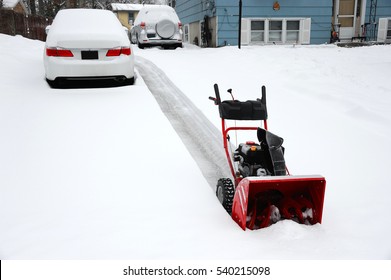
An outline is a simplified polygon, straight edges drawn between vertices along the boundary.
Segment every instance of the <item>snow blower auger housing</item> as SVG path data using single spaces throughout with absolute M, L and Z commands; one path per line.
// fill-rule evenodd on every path
M 262 86 L 262 98 L 243 102 L 234 100 L 231 89 L 227 91 L 232 95 L 232 100 L 221 101 L 218 85 L 214 84 L 215 97 L 208 97 L 218 106 L 222 125 L 223 145 L 233 179 L 227 178 L 222 178 L 217 181 L 216 194 L 220 202 L 238 225 L 244 230 L 248 228 L 252 230 L 267 227 L 281 220 L 290 219 L 302 224 L 311 225 L 322 222 L 323 207 L 326 182 L 324 176 L 316 175 L 294 176 L 289 174 L 285 163 L 283 142 L 282 138 L 268 131 L 267 124 L 268 115 L 266 104 L 266 87 Z M 247 131 L 256 131 L 258 142 L 250 141 L 240 144 L 231 155 L 230 150 L 231 146 L 229 132 L 234 131 Z M 260 126 L 235 126 L 228 126 L 226 120 L 253 121 L 260 122 Z

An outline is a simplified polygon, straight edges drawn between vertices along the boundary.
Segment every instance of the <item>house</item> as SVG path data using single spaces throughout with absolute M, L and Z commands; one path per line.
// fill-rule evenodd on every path
M 389 32 L 391 12 L 391 0 L 277 0 L 175 0 L 175 9 L 182 22 L 184 30 L 184 42 L 196 44 L 201 46 L 216 47 L 228 45 L 237 45 L 239 36 L 239 3 L 242 2 L 242 18 L 240 23 L 241 29 L 240 36 L 242 45 L 267 44 L 319 44 L 331 42 L 333 33 L 339 40 L 348 41 L 357 38 L 363 40 L 375 40 L 385 38 Z
M 278 1 L 272 0 L 245 0 L 241 1 L 237 0 L 203 0 L 199 1 L 189 0 L 177 0 L 175 9 L 184 27 L 185 41 L 203 46 L 211 46 L 215 47 L 229 45 L 237 45 L 239 34 L 239 2 L 242 2 L 241 39 L 241 44 L 245 45 L 250 44 L 289 44 L 293 43 L 302 44 L 316 44 L 328 42 L 330 38 L 330 31 L 332 12 L 332 0 L 282 0 Z
M 122 24 L 124 26 L 130 29 L 138 13 L 144 5 L 142 4 L 128 4 L 116 3 L 112 3 L 111 6 L 111 10 L 115 13 Z
M 20 14 L 28 14 L 28 11 L 25 5 L 22 0 L 3 0 L 3 7 L 4 9 L 8 9 Z

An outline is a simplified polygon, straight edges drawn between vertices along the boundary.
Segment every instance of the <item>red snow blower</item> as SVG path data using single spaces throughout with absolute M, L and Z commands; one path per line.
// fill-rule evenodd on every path
M 227 90 L 232 95 L 232 100 L 221 101 L 218 85 L 214 84 L 216 97 L 208 97 L 218 106 L 222 125 L 223 142 L 226 155 L 234 182 L 229 178 L 220 178 L 217 183 L 216 194 L 220 202 L 238 225 L 244 230 L 248 228 L 252 230 L 267 227 L 281 220 L 290 219 L 302 224 L 311 225 L 322 222 L 322 216 L 326 181 L 324 177 L 319 175 L 294 176 L 290 175 L 285 164 L 283 142 L 282 138 L 268 131 L 267 126 L 266 87 L 262 86 L 262 98 L 243 102 L 234 100 L 231 89 Z M 231 154 L 229 150 L 231 147 L 229 131 L 256 131 L 258 142 L 250 141 L 239 144 L 237 149 Z M 262 127 L 238 126 L 228 126 L 226 120 L 249 121 L 260 121 Z

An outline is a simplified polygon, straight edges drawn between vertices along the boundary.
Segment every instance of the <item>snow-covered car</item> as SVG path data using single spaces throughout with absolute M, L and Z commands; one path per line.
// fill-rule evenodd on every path
M 63 81 L 94 80 L 112 80 L 121 84 L 134 84 L 134 57 L 129 38 L 127 28 L 126 31 L 112 11 L 104 10 L 82 9 L 65 9 L 58 12 L 51 25 L 46 28 L 47 36 L 44 53 L 44 59 L 45 75 L 48 82 L 51 86 L 56 87 L 60 85 Z
M 172 7 L 165 5 L 149 5 L 143 7 L 139 12 L 131 29 L 131 42 L 138 45 L 141 48 L 153 46 L 160 46 L 164 48 L 173 48 L 182 47 L 182 25 L 175 11 Z

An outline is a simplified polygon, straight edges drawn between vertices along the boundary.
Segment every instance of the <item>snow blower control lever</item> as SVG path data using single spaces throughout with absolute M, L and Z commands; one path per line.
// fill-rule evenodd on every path
M 209 97 L 219 108 L 222 128 L 223 144 L 233 180 L 229 178 L 220 178 L 217 183 L 216 190 L 217 198 L 226 210 L 239 225 L 243 229 L 257 229 L 269 226 L 281 220 L 288 219 L 304 224 L 309 224 L 321 223 L 322 217 L 326 179 L 322 176 L 318 175 L 290 176 L 285 163 L 283 142 L 282 138 L 268 131 L 267 125 L 266 88 L 262 85 L 261 92 L 261 99 L 242 101 L 234 100 L 232 90 L 228 90 L 233 100 L 221 100 L 218 84 L 214 84 L 215 97 Z M 229 149 L 230 145 L 229 131 L 257 131 L 257 142 L 251 141 L 239 144 L 236 150 L 231 155 Z M 228 126 L 228 120 L 251 121 L 257 121 L 260 126 L 235 126 Z

